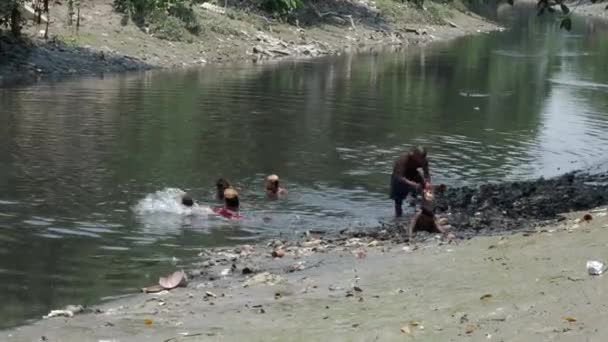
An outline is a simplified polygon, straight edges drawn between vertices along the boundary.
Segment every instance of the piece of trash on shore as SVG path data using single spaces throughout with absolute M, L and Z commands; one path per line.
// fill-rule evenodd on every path
M 221 276 L 227 276 L 231 273 L 231 269 L 229 268 L 225 268 L 227 269 L 224 269 L 220 272 Z
M 53 310 L 47 315 L 43 316 L 44 319 L 46 319 L 54 317 L 72 317 L 76 314 L 80 313 L 84 311 L 84 307 L 81 305 L 69 305 L 64 308 L 65 309 L 59 310 Z
M 494 296 L 491 294 L 485 294 L 479 298 L 481 299 L 479 300 L 486 300 L 491 298 Z
M 285 256 L 285 250 L 281 248 L 277 248 L 279 249 L 275 249 L 271 254 L 272 257 L 275 258 L 281 258 Z
M 602 262 L 598 261 L 588 260 L 586 266 L 587 270 L 590 275 L 601 275 L 606 269 L 606 265 Z
M 569 316 L 565 316 L 567 317 L 564 317 L 564 320 L 570 323 L 578 322 L 577 321 L 577 319 L 573 317 Z
M 465 333 L 468 335 L 472 334 L 475 330 L 477 328 L 473 325 L 467 325 L 465 329 Z
M 404 326 L 402 327 L 401 327 L 400 331 L 405 334 L 408 335 L 412 334 L 411 333 L 411 330 L 409 326 Z
M 407 246 L 405 246 L 401 249 L 405 252 L 410 252 L 412 251 L 411 247 Z
M 179 286 L 186 286 L 187 280 L 184 270 L 180 270 L 168 275 L 164 277 L 159 277 L 159 285 L 168 290 L 173 289 Z
M 160 285 L 151 285 L 153 286 L 145 287 L 141 289 L 143 293 L 158 293 L 162 291 L 165 291 L 165 288 Z
M 240 247 L 240 257 L 246 257 L 253 253 L 254 252 L 254 248 L 250 245 L 244 245 Z
M 272 286 L 281 283 L 285 281 L 285 279 L 277 275 L 272 274 L 268 272 L 263 272 L 251 277 L 247 279 L 243 282 L 243 287 L 247 287 L 260 284 L 264 284 Z
M 321 245 L 322 243 L 323 245 L 323 240 L 317 239 L 314 240 L 303 242 L 301 244 L 302 247 L 316 247 Z
M 590 214 L 588 213 L 584 215 L 582 219 L 583 221 L 588 222 L 592 220 L 593 218 L 594 217 Z
M 217 298 L 217 295 L 212 292 L 208 291 L 206 291 L 205 294 L 206 297 L 210 297 Z
M 362 259 L 366 257 L 366 253 L 364 249 L 362 248 L 358 248 L 354 250 L 353 249 L 352 254 L 358 259 Z
M 144 325 L 148 326 L 148 327 L 152 326 L 153 322 L 151 319 L 144 319 Z

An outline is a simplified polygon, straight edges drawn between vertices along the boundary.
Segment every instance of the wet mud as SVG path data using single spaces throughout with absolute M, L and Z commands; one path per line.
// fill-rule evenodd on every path
M 608 172 L 594 173 L 580 171 L 566 174 L 555 178 L 481 185 L 472 187 L 448 188 L 444 191 L 435 191 L 435 215 L 447 218 L 452 231 L 460 238 L 468 238 L 478 235 L 491 235 L 509 232 L 530 230 L 535 227 L 554 223 L 563 219 L 562 213 L 591 209 L 608 203 Z M 380 238 L 391 238 L 398 239 L 403 236 L 409 220 L 393 223 L 385 223 L 379 231 L 366 233 Z

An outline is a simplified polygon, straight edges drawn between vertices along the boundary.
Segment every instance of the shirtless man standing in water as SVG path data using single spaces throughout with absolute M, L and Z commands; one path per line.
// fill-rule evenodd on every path
M 422 194 L 424 187 L 430 187 L 431 178 L 428 165 L 427 152 L 423 147 L 418 147 L 413 149 L 409 152 L 400 156 L 394 164 L 393 172 L 391 177 L 390 192 L 390 198 L 394 201 L 395 213 L 396 217 L 401 217 L 403 213 L 402 204 L 407 195 L 411 193 L 414 197 L 418 194 Z M 418 169 L 423 169 L 423 177 L 420 173 Z

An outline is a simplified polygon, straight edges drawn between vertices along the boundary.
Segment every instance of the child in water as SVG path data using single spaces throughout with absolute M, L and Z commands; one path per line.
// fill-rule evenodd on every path
M 454 239 L 454 234 L 448 233 L 444 226 L 437 220 L 432 208 L 433 194 L 430 185 L 423 189 L 422 203 L 420 211 L 415 215 L 408 228 L 407 234 L 410 241 L 414 236 L 415 232 L 420 231 L 426 231 L 432 233 L 439 233 L 449 240 Z
M 231 184 L 224 178 L 221 178 L 216 181 L 216 196 L 218 200 L 223 201 L 224 199 L 224 191 L 229 188 L 231 188 Z
M 243 217 L 239 213 L 239 206 L 240 206 L 238 194 L 236 190 L 232 188 L 229 188 L 224 191 L 223 195 L 224 199 L 224 206 L 222 207 L 213 208 L 214 213 L 228 219 L 239 219 Z
M 269 175 L 266 179 L 265 187 L 266 195 L 271 198 L 276 198 L 283 197 L 287 195 L 287 190 L 283 188 L 280 187 L 279 182 L 279 178 L 277 175 L 273 174 Z

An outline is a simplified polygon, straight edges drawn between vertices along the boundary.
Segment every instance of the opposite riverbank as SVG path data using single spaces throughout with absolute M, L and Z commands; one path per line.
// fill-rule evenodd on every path
M 15 39 L 6 35 L 0 37 L 0 85 L 9 85 L 41 79 L 59 78 L 71 75 L 88 75 L 159 68 L 193 67 L 213 63 L 257 62 L 289 58 L 306 58 L 385 47 L 401 48 L 454 38 L 459 36 L 496 30 L 498 26 L 474 14 L 458 3 L 442 4 L 428 1 L 422 9 L 410 3 L 391 0 L 365 1 L 349 0 L 314 4 L 310 2 L 290 20 L 279 20 L 246 2 L 225 7 L 209 3 L 195 6 L 194 9 L 202 28 L 198 35 L 189 35 L 175 41 L 160 38 L 129 21 L 122 15 L 113 11 L 111 0 L 82 2 L 79 30 L 69 25 L 67 4 L 56 4 L 52 7 L 47 40 L 40 38 L 40 31 L 45 26 L 29 25 L 24 28 L 25 39 Z

